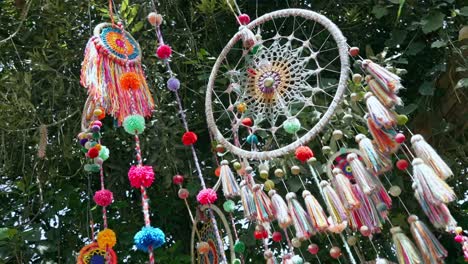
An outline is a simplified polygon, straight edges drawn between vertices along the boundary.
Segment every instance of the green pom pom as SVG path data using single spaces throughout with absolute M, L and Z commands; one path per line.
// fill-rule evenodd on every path
M 84 170 L 88 172 L 99 172 L 100 170 L 100 166 L 96 164 L 87 164 L 84 166 Z
M 409 118 L 405 115 L 398 115 L 396 119 L 397 119 L 397 124 L 400 125 L 405 125 L 407 123 L 408 119 Z
M 234 251 L 237 253 L 243 253 L 245 250 L 245 244 L 241 241 L 236 241 L 235 245 L 234 246 Z
M 296 133 L 300 130 L 301 126 L 301 125 L 300 121 L 296 118 L 292 118 L 283 122 L 283 127 L 286 132 L 290 134 L 294 134 Z
M 101 146 L 101 150 L 99 152 L 99 157 L 104 161 L 108 159 L 110 154 L 110 150 L 105 146 Z
M 232 264 L 241 264 L 241 260 L 236 258 L 236 260 L 235 258 L 232 262 Z
M 228 200 L 224 202 L 223 207 L 225 211 L 229 213 L 233 212 L 235 208 L 235 204 L 234 201 L 230 200 Z
M 82 149 L 81 147 L 81 151 L 84 153 L 87 153 L 88 151 L 88 149 L 87 149 L 83 147 Z
M 93 138 L 95 139 L 99 139 L 101 136 L 99 132 L 94 132 L 92 135 Z
M 133 135 L 141 134 L 144 131 L 145 127 L 145 120 L 143 116 L 139 115 L 130 115 L 125 118 L 123 122 L 123 126 L 126 132 Z
M 91 141 L 90 146 L 93 147 L 98 144 L 97 143 L 97 142 L 92 142 Z

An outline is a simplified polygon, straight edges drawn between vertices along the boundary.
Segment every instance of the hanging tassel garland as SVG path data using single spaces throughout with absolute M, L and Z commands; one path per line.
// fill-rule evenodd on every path
M 389 230 L 391 231 L 394 244 L 396 248 L 396 253 L 399 264 L 419 264 L 423 263 L 417 250 L 415 246 L 411 241 L 403 232 L 400 227 L 394 227 Z
M 371 233 L 379 233 L 382 227 L 385 220 L 379 212 L 376 205 L 372 199 L 362 191 L 358 184 L 352 185 L 353 191 L 355 195 L 359 199 L 361 203 L 361 207 L 354 211 L 350 220 L 350 225 L 353 230 L 359 230 L 361 226 L 366 226 L 370 229 Z
M 369 92 L 365 94 L 366 103 L 369 114 L 369 115 L 377 126 L 382 128 L 390 128 L 394 127 L 397 123 L 395 114 L 387 109 L 385 106 L 380 103 L 380 101 L 371 93 Z
M 412 136 L 411 141 L 413 150 L 415 151 L 417 157 L 422 159 L 426 164 L 430 165 L 440 178 L 444 180 L 454 175 L 450 168 L 432 147 L 432 146 L 427 143 L 421 135 L 417 134 L 417 135 Z
M 363 68 L 378 82 L 382 85 L 382 86 L 388 93 L 392 93 L 396 94 L 399 90 L 403 88 L 400 81 L 401 81 L 400 77 L 381 66 L 375 63 L 370 60 L 364 60 L 362 64 Z
M 364 193 L 369 194 L 375 191 L 376 190 L 376 186 L 373 177 L 367 170 L 362 162 L 360 161 L 358 156 L 355 153 L 351 153 L 347 155 L 347 160 L 351 166 L 354 178 L 361 188 Z
M 269 193 L 268 193 L 271 199 L 272 205 L 274 210 L 274 214 L 278 222 L 278 225 L 283 229 L 287 228 L 288 227 L 292 224 L 292 219 L 288 211 L 288 207 L 286 203 L 283 199 L 279 194 L 277 194 L 275 190 L 270 190 Z
M 230 168 L 229 167 L 229 162 L 225 160 L 221 161 L 220 177 L 223 189 L 224 196 L 227 198 L 235 197 L 240 195 L 240 188 Z
M 302 194 L 308 214 L 312 221 L 313 227 L 320 232 L 323 232 L 327 230 L 329 226 L 328 224 L 327 217 L 322 207 L 316 199 L 309 191 L 305 190 L 304 190 Z
M 351 211 L 356 209 L 360 207 L 360 202 L 355 196 L 352 189 L 350 180 L 342 173 L 341 169 L 337 168 L 336 167 L 333 171 L 334 177 L 332 182 L 341 200 L 345 206 L 345 208 Z
M 359 144 L 359 148 L 362 154 L 362 157 L 365 163 L 367 168 L 375 175 L 379 175 L 385 172 L 390 170 L 392 167 L 392 163 L 390 159 L 377 149 L 374 146 L 371 140 L 362 134 L 358 134 L 355 138 L 356 142 Z
M 422 258 L 425 264 L 439 264 L 444 263 L 443 259 L 447 257 L 448 253 L 446 250 L 422 221 L 420 221 L 416 215 L 411 215 L 407 218 L 410 225 L 410 230 L 414 240 L 418 248 Z
M 397 133 L 393 128 L 386 129 L 384 128 L 380 128 L 374 123 L 373 119 L 367 116 L 367 125 L 370 132 L 374 140 L 374 142 L 380 151 L 385 154 L 392 154 L 396 152 L 400 145 L 394 139 Z
M 257 213 L 256 212 L 255 202 L 254 201 L 253 194 L 249 187 L 245 182 L 246 181 L 241 181 L 240 185 L 241 191 L 241 201 L 243 206 L 244 212 L 244 216 L 246 219 L 253 220 L 255 217 Z
M 294 227 L 296 231 L 296 237 L 301 240 L 305 240 L 315 233 L 312 222 L 310 218 L 302 207 L 297 198 L 295 193 L 290 192 L 286 195 L 286 199 L 288 204 L 289 213 L 292 218 Z
M 428 203 L 424 198 L 419 192 L 415 192 L 414 196 L 419 203 L 424 212 L 434 227 L 439 229 L 443 229 L 447 231 L 453 230 L 457 226 L 457 222 L 452 216 L 450 211 L 447 206 L 443 203 L 433 204 Z
M 399 97 L 391 91 L 388 90 L 383 87 L 379 82 L 374 79 L 369 75 L 367 76 L 366 77 L 366 81 L 370 90 L 379 100 L 384 106 L 390 109 L 394 107 L 396 105 L 402 105 L 402 101 L 400 97 Z
M 416 189 L 415 190 L 431 204 L 445 203 L 446 204 L 455 200 L 456 196 L 452 188 L 436 174 L 432 168 L 425 164 L 423 160 L 419 158 L 415 158 L 412 163 L 413 167 L 413 171 L 414 181 Z
M 253 198 L 255 206 L 256 216 L 257 221 L 261 223 L 268 222 L 274 219 L 273 208 L 270 198 L 265 193 L 262 189 L 263 189 L 261 185 L 257 184 L 255 184 L 252 189 L 253 189 Z

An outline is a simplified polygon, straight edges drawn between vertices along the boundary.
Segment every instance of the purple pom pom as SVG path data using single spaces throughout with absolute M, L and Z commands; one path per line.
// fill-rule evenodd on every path
M 180 82 L 177 78 L 173 77 L 172 77 L 167 81 L 167 85 L 168 89 L 174 92 L 178 90 L 180 87 Z
M 80 144 L 83 146 L 89 141 L 87 140 L 89 139 L 85 138 L 80 140 Z
M 100 130 L 100 126 L 96 125 L 93 125 L 91 129 L 93 132 L 99 132 Z

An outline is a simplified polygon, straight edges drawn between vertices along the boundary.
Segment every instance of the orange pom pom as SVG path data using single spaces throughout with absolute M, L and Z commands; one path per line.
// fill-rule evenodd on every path
M 215 170 L 215 176 L 218 177 L 220 176 L 221 171 L 221 167 L 217 167 Z
M 128 90 L 130 89 L 135 90 L 141 87 L 139 86 L 141 85 L 139 76 L 136 73 L 132 72 L 127 72 L 120 77 L 120 84 L 123 89 Z

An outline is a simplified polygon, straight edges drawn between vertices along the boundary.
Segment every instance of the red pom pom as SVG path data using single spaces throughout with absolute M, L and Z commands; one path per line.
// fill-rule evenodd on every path
M 221 167 L 217 167 L 215 170 L 215 176 L 218 177 L 220 176 L 221 171 Z
M 355 57 L 359 55 L 359 48 L 357 47 L 351 47 L 349 50 L 349 54 L 353 57 Z
M 404 142 L 406 139 L 405 135 L 401 133 L 398 133 L 395 137 L 395 141 L 400 144 Z
M 314 155 L 311 149 L 307 146 L 301 146 L 297 148 L 295 152 L 296 158 L 302 162 L 305 162 L 314 156 Z
M 194 144 L 197 140 L 198 138 L 196 134 L 194 132 L 188 131 L 187 133 L 186 131 L 182 137 L 182 141 L 185 146 L 189 146 Z
M 264 239 L 263 238 L 263 231 L 254 231 L 254 238 L 258 240 Z
M 128 173 L 128 177 L 130 181 L 131 186 L 135 188 L 139 188 L 142 186 L 146 187 L 150 187 L 154 180 L 154 172 L 152 167 L 150 166 L 131 166 L 131 167 Z
M 99 155 L 99 151 L 98 149 L 93 147 L 94 148 L 90 148 L 87 153 L 88 157 L 92 159 L 97 157 Z
M 173 184 L 179 185 L 183 184 L 184 180 L 184 177 L 181 175 L 177 175 L 173 176 Z
M 104 189 L 102 190 L 96 191 L 94 196 L 93 198 L 96 204 L 100 206 L 105 207 L 111 204 L 113 199 L 113 194 L 111 191 Z
M 250 23 L 250 17 L 246 14 L 242 14 L 238 16 L 238 19 L 241 25 L 246 25 Z
M 310 244 L 307 249 L 309 253 L 315 255 L 317 254 L 319 250 L 319 246 L 316 244 Z
M 463 242 L 463 236 L 461 235 L 456 235 L 454 239 L 456 241 L 454 242 L 461 243 Z
M 124 73 L 120 78 L 120 84 L 123 89 L 128 90 L 135 90 L 140 88 L 141 84 L 139 76 L 136 73 L 132 72 L 126 72 L 128 73 Z
M 276 242 L 280 242 L 282 239 L 282 234 L 279 232 L 277 231 L 273 233 L 272 236 L 272 240 Z
M 253 123 L 252 119 L 247 117 L 247 118 L 242 119 L 242 121 L 241 121 L 244 126 L 250 127 L 254 124 Z
M 398 160 L 396 163 L 396 167 L 400 170 L 404 171 L 405 170 L 408 168 L 409 164 L 407 160 L 405 160 L 401 159 L 403 160 Z
M 172 54 L 172 50 L 170 46 L 166 45 L 162 45 L 160 46 L 159 46 L 156 52 L 157 55 L 159 59 L 168 59 L 171 55 Z
M 217 195 L 215 191 L 213 189 L 209 188 L 208 188 L 200 191 L 197 195 L 197 200 L 200 204 L 205 205 L 214 203 L 217 199 Z

